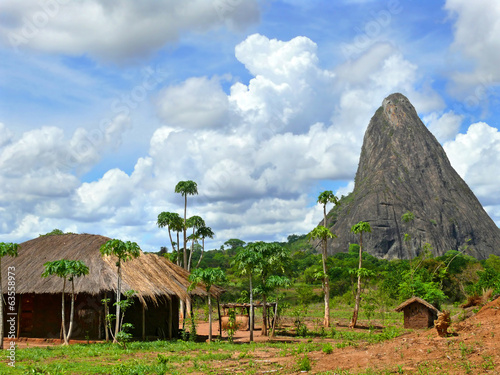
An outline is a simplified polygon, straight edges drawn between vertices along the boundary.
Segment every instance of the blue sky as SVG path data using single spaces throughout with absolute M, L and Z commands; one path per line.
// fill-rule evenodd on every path
M 252 240 L 284 240 L 291 233 L 307 233 L 321 220 L 322 209 L 314 203 L 319 192 L 328 188 L 344 195 L 352 189 L 363 136 L 371 117 L 386 96 L 397 91 L 408 96 L 424 122 L 443 145 L 453 166 L 470 186 L 494 221 L 500 225 L 500 134 L 499 130 L 500 34 L 500 4 L 494 0 L 398 1 L 351 0 L 337 1 L 264 1 L 252 0 L 132 1 L 2 0 L 0 20 L 0 240 L 22 242 L 57 228 L 78 233 L 94 233 L 138 242 L 145 251 L 155 251 L 169 243 L 167 231 L 156 228 L 156 216 L 163 211 L 183 212 L 183 199 L 173 191 L 177 181 L 191 179 L 198 183 L 199 195 L 189 199 L 188 215 L 201 215 L 217 235 L 206 248 L 218 247 L 229 238 Z

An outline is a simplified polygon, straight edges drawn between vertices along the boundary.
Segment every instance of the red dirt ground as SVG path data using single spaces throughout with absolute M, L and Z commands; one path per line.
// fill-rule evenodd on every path
M 439 337 L 435 329 L 416 331 L 379 344 L 363 345 L 334 350 L 332 354 L 326 354 L 321 351 L 307 353 L 312 366 L 311 374 L 330 372 L 334 374 L 340 374 L 342 370 L 349 371 L 349 374 L 362 373 L 368 369 L 390 373 L 419 374 L 500 374 L 500 297 L 481 308 L 476 315 L 459 323 L 453 323 L 449 330 L 453 334 L 444 338 Z M 284 373 L 293 373 L 291 362 L 296 362 L 296 358 L 291 356 L 282 357 L 277 349 L 254 353 L 262 361 L 282 365 Z M 59 345 L 59 340 L 25 339 L 18 342 L 19 347 Z M 257 329 L 254 333 L 254 341 L 286 341 L 291 337 L 277 337 L 273 339 L 261 336 L 261 331 Z M 234 338 L 235 342 L 249 342 L 249 331 L 236 331 Z M 200 322 L 197 328 L 198 334 L 208 336 L 208 324 Z M 213 329 L 214 336 L 218 335 L 218 324 L 214 322 Z M 314 339 L 314 341 L 326 342 L 331 340 Z M 226 368 L 221 368 L 222 373 L 226 373 Z M 237 373 L 237 367 L 232 372 Z M 70 343 L 77 343 L 73 339 Z

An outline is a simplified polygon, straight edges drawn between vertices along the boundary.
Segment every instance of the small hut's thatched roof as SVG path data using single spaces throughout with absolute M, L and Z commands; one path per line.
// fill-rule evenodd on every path
M 35 239 L 20 244 L 17 258 L 6 257 L 2 258 L 2 274 L 7 275 L 8 266 L 15 266 L 16 282 L 16 293 L 20 294 L 33 293 L 60 293 L 62 289 L 62 283 L 60 278 L 53 276 L 46 278 L 41 277 L 46 262 L 63 259 L 83 261 L 89 268 L 89 275 L 75 279 L 75 293 L 86 293 L 94 295 L 115 290 L 117 283 L 117 275 L 116 258 L 107 256 L 102 257 L 100 253 L 100 247 L 110 239 L 104 236 L 87 234 L 62 234 L 41 236 Z M 187 290 L 190 284 L 188 278 L 190 273 L 165 258 L 152 254 L 142 253 L 138 258 L 122 263 L 122 291 L 133 289 L 143 304 L 147 299 L 156 303 L 158 299 L 176 296 L 184 300 L 187 296 Z M 195 295 L 202 296 L 208 295 L 203 287 L 198 287 L 188 293 Z M 211 288 L 211 294 L 218 295 L 224 291 L 220 288 Z M 3 292 L 7 290 L 7 277 L 3 277 Z
M 439 313 L 439 310 L 429 303 L 422 299 L 415 296 L 405 301 L 401 304 L 394 310 L 397 312 L 401 312 L 404 308 L 412 303 L 417 302 L 425 306 L 436 313 Z

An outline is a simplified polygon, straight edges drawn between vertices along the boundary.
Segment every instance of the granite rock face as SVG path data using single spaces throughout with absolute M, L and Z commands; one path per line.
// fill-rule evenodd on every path
M 358 236 L 349 233 L 351 226 L 363 220 L 370 223 L 373 232 L 364 235 L 363 240 L 364 249 L 376 257 L 406 259 L 414 257 L 420 253 L 425 243 L 431 244 L 433 255 L 441 255 L 451 249 L 456 250 L 468 245 L 467 254 L 483 259 L 492 254 L 500 255 L 500 230 L 484 210 L 472 191 L 452 167 L 442 147 L 419 118 L 415 109 L 404 95 L 396 93 L 387 97 L 372 118 L 365 134 L 353 192 L 337 212 L 331 212 L 329 226 L 339 238 L 329 241 L 329 254 L 348 250 L 349 243 L 358 243 Z M 408 210 L 414 214 L 414 220 L 404 224 L 402 217 Z M 411 235 L 411 240 L 403 241 L 405 232 Z

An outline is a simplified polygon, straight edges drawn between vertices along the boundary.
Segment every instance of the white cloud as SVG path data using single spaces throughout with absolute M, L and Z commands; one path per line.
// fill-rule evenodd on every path
M 1 14 L 3 21 L 0 30 L 0 41 L 16 49 L 28 48 L 53 53 L 60 53 L 77 56 L 88 54 L 99 59 L 110 61 L 119 61 L 142 58 L 168 43 L 175 42 L 181 34 L 188 31 L 203 32 L 226 25 L 230 29 L 243 29 L 259 19 L 259 10 L 256 0 L 225 1 L 221 0 L 208 1 L 196 0 L 181 2 L 174 0 L 155 1 L 151 0 L 136 1 L 132 0 L 119 1 L 93 0 L 77 1 L 49 0 L 38 2 L 27 0 L 3 0 Z
M 453 111 L 449 111 L 443 114 L 435 112 L 430 113 L 430 114 L 423 117 L 423 122 L 427 125 L 429 129 L 438 140 L 438 141 L 442 143 L 449 140 L 454 139 L 458 133 L 463 120 L 463 115 L 456 115 Z
M 217 80 L 202 77 L 198 78 L 191 78 L 179 85 L 166 87 L 160 94 L 158 100 L 158 113 L 165 123 L 175 127 L 196 129 L 197 128 L 203 128 L 222 127 L 227 124 L 228 99 Z
M 70 171 L 86 170 L 98 161 L 103 152 L 113 146 L 119 146 L 121 137 L 131 124 L 127 117 L 117 117 L 107 127 L 95 132 L 79 129 L 68 140 L 59 128 L 44 128 L 23 134 L 35 146 L 28 146 L 11 138 L 1 151 L 0 158 L 8 156 L 10 164 L 34 165 L 38 162 L 57 169 L 60 157 L 52 154 L 71 156 L 71 169 L 58 169 L 62 174 L 57 189 L 67 186 L 54 200 L 38 195 L 36 208 L 28 211 L 40 219 L 50 216 L 51 224 L 59 218 L 68 226 L 75 224 L 79 231 L 97 231 L 112 237 L 135 238 L 147 237 L 163 245 L 168 243 L 166 233 L 159 234 L 155 224 L 157 215 L 162 211 L 182 212 L 184 200 L 173 191 L 177 181 L 190 179 L 198 182 L 199 196 L 189 198 L 188 215 L 199 214 L 216 233 L 219 241 L 234 237 L 250 240 L 261 239 L 269 240 L 280 239 L 291 233 L 306 233 L 321 219 L 321 210 L 314 209 L 307 192 L 323 180 L 351 180 L 356 170 L 364 132 L 370 119 L 385 97 L 393 92 L 403 92 L 411 99 L 423 97 L 422 91 L 416 90 L 419 82 L 418 67 L 404 58 L 399 51 L 390 46 L 375 45 L 353 62 L 330 70 L 320 68 L 316 44 L 308 38 L 298 37 L 286 42 L 275 40 L 256 34 L 247 38 L 236 47 L 236 56 L 254 76 L 247 83 L 235 82 L 226 95 L 222 89 L 218 78 L 194 77 L 162 89 L 156 100 L 157 110 L 165 125 L 158 128 L 151 137 L 148 155 L 139 159 L 132 173 L 115 168 L 103 173 L 101 177 L 81 184 Z M 14 147 L 28 149 L 28 153 L 13 154 Z M 25 215 L 13 217 L 14 225 L 20 225 Z M 5 182 L 12 183 L 11 178 L 4 174 Z M 422 101 L 427 109 L 434 107 Z
M 498 206 L 495 208 L 491 207 L 490 210 L 498 212 L 500 204 L 500 197 L 498 193 L 498 188 L 500 185 L 500 175 L 497 171 L 500 164 L 500 131 L 483 122 L 471 124 L 466 133 L 457 135 L 456 139 L 445 143 L 444 148 L 453 166 L 475 193 L 484 206 Z
M 458 66 L 459 71 L 454 72 L 453 76 L 456 86 L 454 91 L 459 92 L 472 89 L 478 90 L 482 86 L 487 87 L 500 80 L 500 73 L 498 69 L 498 61 L 500 61 L 500 5 L 499 1 L 483 0 L 472 1 L 464 0 L 446 0 L 445 8 L 455 20 L 454 29 L 454 41 L 451 47 L 452 52 L 457 52 L 473 63 L 472 69 L 465 70 L 465 68 Z

